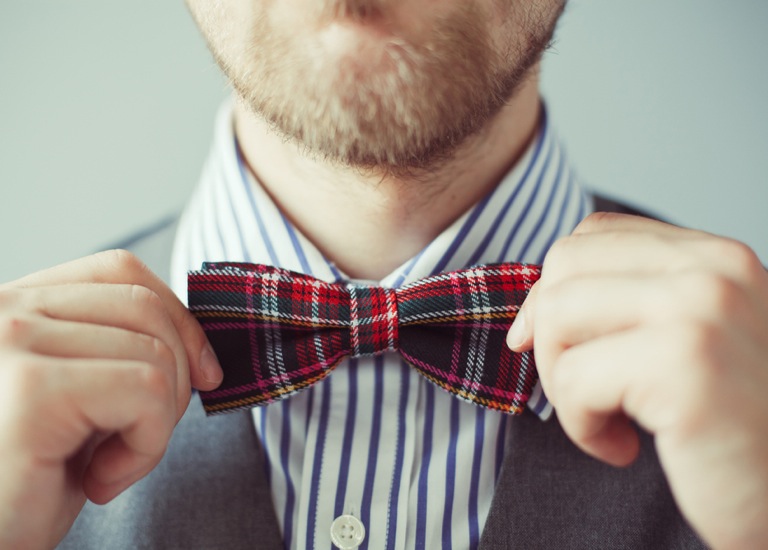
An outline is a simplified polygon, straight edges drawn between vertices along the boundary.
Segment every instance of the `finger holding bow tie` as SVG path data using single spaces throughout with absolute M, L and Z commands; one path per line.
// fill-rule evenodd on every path
M 535 284 L 507 338 L 511 349 L 522 352 L 533 347 L 541 381 L 566 433 L 583 451 L 617 467 L 632 463 L 640 446 L 632 421 L 654 434 L 658 455 L 681 510 L 699 533 L 715 548 L 758 548 L 768 544 L 768 337 L 768 274 L 750 248 L 734 241 L 633 216 L 596 214 L 581 222 L 572 235 L 556 243 L 544 262 L 541 279 Z

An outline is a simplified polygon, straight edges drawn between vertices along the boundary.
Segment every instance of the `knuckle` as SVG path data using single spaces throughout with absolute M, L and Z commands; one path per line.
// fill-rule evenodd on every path
M 134 372 L 136 383 L 140 388 L 139 393 L 142 397 L 141 402 L 142 412 L 155 423 L 160 426 L 175 419 L 176 403 L 175 386 L 171 378 L 164 370 L 147 363 Z
M 710 323 L 701 322 L 678 324 L 675 334 L 680 345 L 671 348 L 676 350 L 672 365 L 675 369 L 675 375 L 666 377 L 666 382 L 669 386 L 669 394 L 675 397 L 670 401 L 674 417 L 670 419 L 680 431 L 699 430 L 701 421 L 715 405 L 724 372 L 725 363 L 721 360 L 720 343 L 723 337 L 721 330 Z
M 129 299 L 142 309 L 154 310 L 162 307 L 162 301 L 156 293 L 147 287 L 137 284 L 128 285 L 128 291 Z
M 176 357 L 173 349 L 160 338 L 150 336 L 150 345 L 153 353 L 159 365 L 166 367 L 175 367 Z
M 746 244 L 736 240 L 723 238 L 716 241 L 718 249 L 716 253 L 721 260 L 727 263 L 738 273 L 751 280 L 759 274 L 763 273 L 764 269 L 756 253 Z
M 567 236 L 558 239 L 554 242 L 548 251 L 544 261 L 543 269 L 543 273 L 559 271 L 559 266 L 567 266 L 568 262 L 567 259 L 573 248 L 574 243 L 578 238 L 574 236 Z
M 621 217 L 621 214 L 609 212 L 601 212 L 594 212 L 585 217 L 576 227 L 574 231 L 576 233 L 589 230 L 594 231 L 604 227 L 608 227 L 615 222 L 617 218 Z
M 140 259 L 129 251 L 121 249 L 114 249 L 105 251 L 100 253 L 99 257 L 109 269 L 122 273 L 133 274 L 137 275 L 142 273 L 148 269 Z
M 22 355 L 18 355 L 10 357 L 5 357 L 2 361 L 2 368 L 0 368 L 0 377 L 2 380 L 2 386 L 8 390 L 11 396 L 22 401 L 33 395 L 39 394 L 45 386 L 47 373 L 44 367 L 30 357 Z
M 681 283 L 689 292 L 692 300 L 709 313 L 719 316 L 730 314 L 740 310 L 744 297 L 744 292 L 740 285 L 726 276 L 719 273 L 701 272 L 687 275 Z
M 698 381 L 707 378 L 716 378 L 720 376 L 722 368 L 725 364 L 722 357 L 726 336 L 723 328 L 715 322 L 704 320 L 695 320 L 685 323 L 680 323 L 678 330 L 678 337 L 680 344 L 677 348 L 679 356 L 676 361 L 682 368 L 684 376 L 680 377 L 683 384 L 687 385 L 694 381 Z
M 167 371 L 149 363 L 144 363 L 134 371 L 135 382 L 140 388 L 139 393 L 142 397 L 141 402 L 142 416 L 156 428 L 156 435 L 162 440 L 162 444 L 158 443 L 157 449 L 163 448 L 173 429 L 177 417 L 176 412 L 175 387 L 172 375 Z
M 0 310 L 10 308 L 14 306 L 17 302 L 19 291 L 13 288 L 6 286 L 2 286 L 4 287 L 0 287 Z
M 568 350 L 561 355 L 558 364 L 551 369 L 548 392 L 548 398 L 551 394 L 551 402 L 555 406 L 562 412 L 566 413 L 575 407 L 575 400 L 578 394 L 571 385 L 572 380 L 567 367 L 561 368 L 569 362 Z
M 688 350 L 684 353 L 691 359 L 696 359 L 701 355 L 705 355 L 710 345 L 711 337 L 715 336 L 716 332 L 709 322 L 697 318 L 684 322 L 680 322 L 679 337 L 681 344 L 681 349 Z
M 537 322 L 545 329 L 551 327 L 556 326 L 556 322 L 559 318 L 558 312 L 562 309 L 562 304 L 566 303 L 568 298 L 568 285 L 563 283 L 556 283 L 541 290 L 538 294 L 536 301 L 536 314 Z
M 207 339 L 203 330 L 198 321 L 188 310 L 184 309 L 184 314 L 178 317 L 178 321 L 180 334 L 184 336 L 185 341 L 189 342 L 194 349 L 202 349 L 206 343 Z
M 144 390 L 150 397 L 148 406 L 155 405 L 164 411 L 168 404 L 174 402 L 174 397 L 175 387 L 168 372 L 155 366 L 147 363 L 140 371 L 140 377 L 142 386 Z
M 17 348 L 22 347 L 29 341 L 33 330 L 31 321 L 17 315 L 5 315 L 0 318 L 0 343 Z

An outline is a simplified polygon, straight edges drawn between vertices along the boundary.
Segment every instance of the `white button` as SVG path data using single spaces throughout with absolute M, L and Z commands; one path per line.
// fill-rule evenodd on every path
M 345 514 L 335 519 L 332 524 L 330 531 L 331 539 L 334 545 L 341 550 L 352 550 L 358 547 L 363 541 L 365 537 L 365 528 L 361 521 L 352 515 Z

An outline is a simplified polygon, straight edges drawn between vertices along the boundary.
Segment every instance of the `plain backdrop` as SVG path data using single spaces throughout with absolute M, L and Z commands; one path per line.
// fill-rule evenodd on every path
M 1 0 L 0 11 L 0 282 L 95 251 L 179 209 L 196 182 L 209 144 L 215 110 L 229 92 L 180 0 L 119 2 L 106 0 Z M 591 187 L 650 210 L 675 222 L 744 240 L 768 261 L 767 173 L 768 169 L 768 70 L 768 3 L 763 0 L 642 0 L 572 0 L 544 64 L 543 89 L 552 118 L 583 180 Z

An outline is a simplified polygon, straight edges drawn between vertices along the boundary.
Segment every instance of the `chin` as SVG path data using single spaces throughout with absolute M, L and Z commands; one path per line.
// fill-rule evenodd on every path
M 433 159 L 443 159 L 483 126 L 506 103 L 534 65 L 551 36 L 555 18 L 540 34 L 515 45 L 522 35 L 509 34 L 510 43 L 502 47 L 492 41 L 493 30 L 501 24 L 477 3 L 425 0 L 360 0 L 350 3 L 382 6 L 381 10 L 354 17 L 346 13 L 313 9 L 313 5 L 351 4 L 329 0 L 262 0 L 261 10 L 241 0 L 223 0 L 233 11 L 216 11 L 205 0 L 187 0 L 194 3 L 196 16 L 218 61 L 246 105 L 285 137 L 295 140 L 308 152 L 354 166 L 382 165 L 407 168 L 429 166 Z M 509 51 L 521 52 L 512 58 L 505 55 Z

